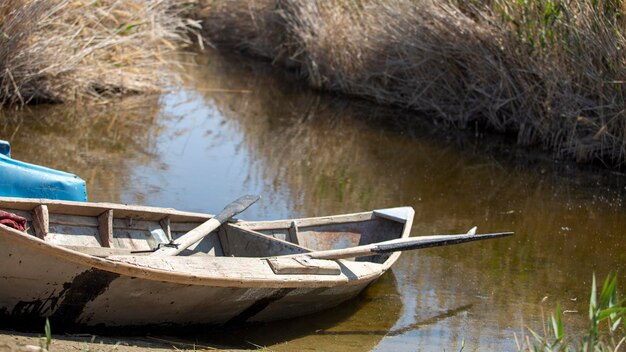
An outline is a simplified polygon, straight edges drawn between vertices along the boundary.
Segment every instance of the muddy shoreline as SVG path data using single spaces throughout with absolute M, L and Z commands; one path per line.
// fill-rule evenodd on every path
M 119 352 L 160 351 L 241 351 L 236 349 L 229 349 L 223 346 L 195 342 L 191 340 L 185 340 L 177 337 L 163 336 L 154 337 L 148 336 L 111 337 L 86 334 L 66 334 L 64 335 L 54 335 L 48 351 L 75 351 L 108 352 L 115 351 Z M 0 330 L 0 352 L 33 352 L 37 350 L 32 347 L 42 347 L 45 343 L 45 338 L 42 334 Z

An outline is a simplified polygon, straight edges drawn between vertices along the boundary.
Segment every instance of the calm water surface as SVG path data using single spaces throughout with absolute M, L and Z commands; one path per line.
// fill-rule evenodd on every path
M 551 311 L 558 301 L 567 312 L 566 322 L 573 334 L 583 330 L 592 273 L 603 279 L 610 271 L 618 271 L 622 284 L 626 284 L 626 210 L 622 200 L 626 192 L 625 176 L 607 171 L 578 170 L 567 165 L 542 160 L 503 143 L 484 141 L 491 137 L 453 132 L 441 127 L 416 125 L 406 113 L 314 94 L 269 69 L 241 59 L 206 53 L 181 57 L 181 86 L 173 92 L 159 97 L 136 97 L 115 105 L 87 107 L 41 107 L 22 113 L 1 115 L 0 138 L 11 141 L 14 158 L 73 172 L 87 180 L 90 200 L 144 204 L 215 213 L 230 201 L 246 193 L 260 193 L 263 200 L 240 216 L 249 220 L 334 214 L 405 205 L 413 206 L 417 212 L 412 235 L 464 232 L 476 224 L 481 231 L 515 230 L 513 238 L 405 253 L 391 271 L 357 299 L 329 312 L 296 320 L 230 331 L 210 332 L 194 339 L 208 344 L 235 347 L 268 346 L 271 350 L 376 351 L 413 351 L 466 350 L 515 350 L 514 334 L 521 335 L 527 326 L 541 331 L 541 307 Z

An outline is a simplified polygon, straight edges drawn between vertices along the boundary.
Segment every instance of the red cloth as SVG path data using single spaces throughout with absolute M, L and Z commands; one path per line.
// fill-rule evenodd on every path
M 27 220 L 24 218 L 15 214 L 7 212 L 0 210 L 0 224 L 2 224 L 11 227 L 20 231 L 26 231 L 26 226 Z

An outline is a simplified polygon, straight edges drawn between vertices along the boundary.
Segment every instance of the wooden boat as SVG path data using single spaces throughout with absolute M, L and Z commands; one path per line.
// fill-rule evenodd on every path
M 102 203 L 87 203 L 51 200 L 0 198 L 0 209 L 25 218 L 28 230 L 22 231 L 0 224 L 0 318 L 6 323 L 15 325 L 48 317 L 54 326 L 123 327 L 178 326 L 262 322 L 299 316 L 327 309 L 354 297 L 387 270 L 398 258 L 401 252 L 394 252 L 397 241 L 405 241 L 410 231 L 414 213 L 412 208 L 405 207 L 326 217 L 271 221 L 229 221 L 177 256 L 166 257 L 150 255 L 213 217 L 211 215 L 160 208 Z M 369 248 L 369 253 L 344 252 L 355 248 Z M 387 251 L 378 251 L 381 240 L 386 244 Z M 348 256 L 357 258 L 339 259 Z
M 48 317 L 57 324 L 78 325 L 135 326 L 158 324 L 220 324 L 237 322 L 266 321 L 306 314 L 332 307 L 354 296 L 388 269 L 398 259 L 399 253 L 377 255 L 353 260 L 329 261 L 330 266 L 300 264 L 293 259 L 269 261 L 264 258 L 365 244 L 409 236 L 413 214 L 412 208 L 402 208 L 406 218 L 389 218 L 384 211 L 286 221 L 228 222 L 181 255 L 165 258 L 146 255 L 169 235 L 174 239 L 209 219 L 210 215 L 184 212 L 168 209 L 107 204 L 28 200 L 4 198 L 0 200 L 0 209 L 22 216 L 28 220 L 28 232 L 21 232 L 0 224 L 0 309 L 6 317 L 2 320 Z

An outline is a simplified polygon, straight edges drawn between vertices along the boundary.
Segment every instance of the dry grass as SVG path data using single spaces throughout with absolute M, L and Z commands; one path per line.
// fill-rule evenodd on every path
M 527 0 L 523 1 L 501 0 L 455 1 L 433 0 L 334 0 L 315 2 L 302 0 L 224 1 L 206 0 L 198 16 L 204 20 L 204 34 L 213 43 L 268 58 L 278 64 L 295 69 L 314 87 L 366 98 L 381 103 L 422 111 L 456 126 L 491 129 L 511 135 L 522 145 L 542 145 L 559 156 L 584 161 L 598 160 L 613 165 L 623 165 L 626 160 L 626 119 L 624 110 L 626 73 L 624 3 L 620 0 Z
M 108 97 L 112 95 L 158 91 L 161 78 L 159 69 L 165 64 L 162 55 L 184 41 L 184 29 L 190 24 L 182 20 L 175 9 L 179 1 L 171 0 L 144 1 L 140 0 L 3 0 L 0 4 L 0 106 L 20 106 L 32 102 L 61 102 Z

